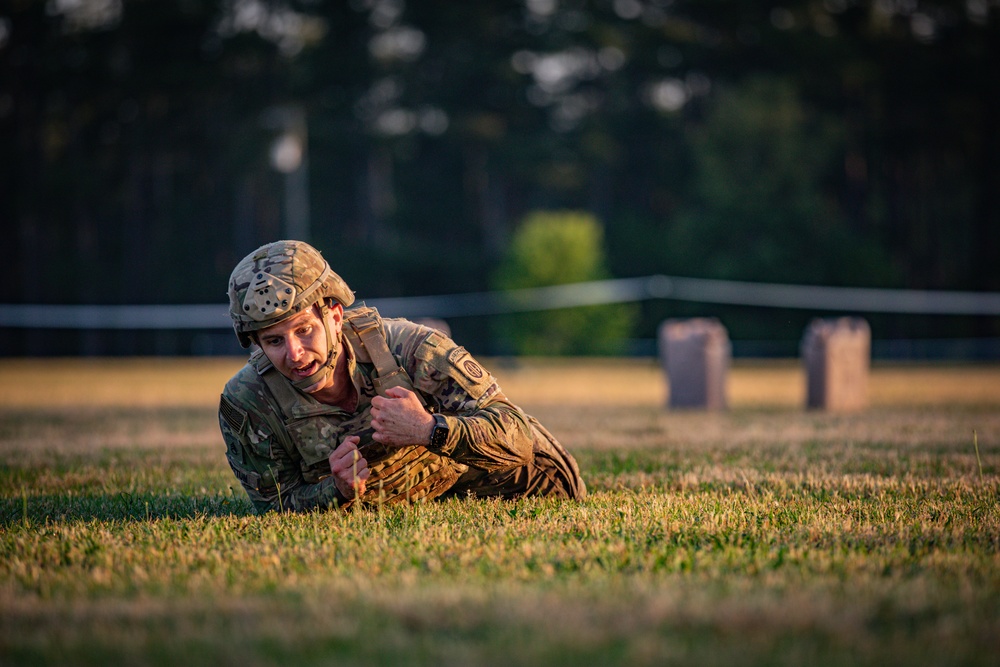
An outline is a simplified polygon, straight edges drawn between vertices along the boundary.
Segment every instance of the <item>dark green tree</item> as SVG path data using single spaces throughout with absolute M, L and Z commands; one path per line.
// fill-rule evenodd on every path
M 705 121 L 691 135 L 695 160 L 695 191 L 663 240 L 669 265 L 682 274 L 744 280 L 843 285 L 874 285 L 890 283 L 893 277 L 888 259 L 872 241 L 852 232 L 833 194 L 823 189 L 830 171 L 836 167 L 843 139 L 840 127 L 821 111 L 806 108 L 789 82 L 772 78 L 753 78 L 734 88 L 719 91 Z

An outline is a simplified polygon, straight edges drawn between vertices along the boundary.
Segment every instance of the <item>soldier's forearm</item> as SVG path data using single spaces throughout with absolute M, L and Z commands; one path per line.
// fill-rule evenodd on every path
M 505 470 L 529 464 L 533 458 L 533 449 L 531 428 L 522 412 L 508 403 L 498 402 L 472 415 L 449 417 L 450 432 L 446 445 L 437 452 L 459 462 L 490 472 Z

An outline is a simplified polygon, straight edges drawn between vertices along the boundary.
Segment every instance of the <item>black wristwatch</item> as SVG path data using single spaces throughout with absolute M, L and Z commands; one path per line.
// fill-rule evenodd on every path
M 445 417 L 440 414 L 436 413 L 432 415 L 435 422 L 430 441 L 430 446 L 438 448 L 443 447 L 447 441 L 449 433 L 449 428 Z

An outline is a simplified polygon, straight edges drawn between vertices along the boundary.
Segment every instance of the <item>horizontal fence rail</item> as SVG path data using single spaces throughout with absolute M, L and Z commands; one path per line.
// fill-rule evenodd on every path
M 1000 292 L 932 291 L 775 284 L 651 275 L 646 277 L 605 280 L 517 290 L 407 297 L 369 299 L 364 302 L 391 317 L 428 317 L 445 318 L 494 315 L 661 299 L 720 304 L 817 310 L 937 315 L 1000 316 Z M 220 304 L 157 305 L 60 305 L 0 304 L 0 327 L 20 328 L 87 329 L 225 329 L 231 327 L 227 306 Z

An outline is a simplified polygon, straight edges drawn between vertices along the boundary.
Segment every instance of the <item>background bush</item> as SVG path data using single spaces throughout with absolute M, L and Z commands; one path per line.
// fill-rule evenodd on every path
M 594 216 L 580 211 L 536 211 L 528 216 L 520 225 L 494 279 L 495 289 L 511 290 L 567 284 L 608 278 L 602 228 Z M 509 342 L 514 353 L 525 355 L 604 354 L 622 351 L 636 321 L 637 309 L 634 305 L 612 305 L 608 306 L 577 307 L 541 312 L 524 313 L 498 318 L 499 338 Z

